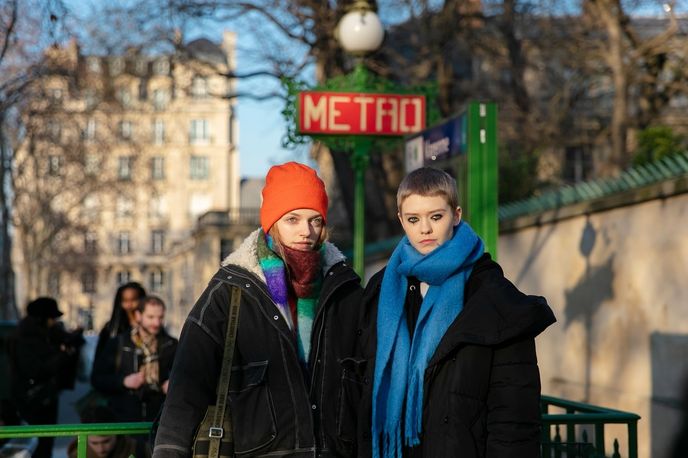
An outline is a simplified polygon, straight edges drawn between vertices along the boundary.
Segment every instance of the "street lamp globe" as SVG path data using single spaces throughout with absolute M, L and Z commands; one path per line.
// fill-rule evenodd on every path
M 347 13 L 342 17 L 337 26 L 336 37 L 345 51 L 352 54 L 364 54 L 372 52 L 378 49 L 382 43 L 384 36 L 384 28 L 378 16 L 368 3 L 367 1 L 357 1 Z

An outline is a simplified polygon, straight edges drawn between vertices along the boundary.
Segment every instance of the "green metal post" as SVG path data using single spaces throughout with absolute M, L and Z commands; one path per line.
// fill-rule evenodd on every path
M 638 449 L 637 424 L 637 420 L 633 420 L 628 425 L 628 445 L 629 449 L 628 453 L 629 458 L 638 458 Z
M 468 156 L 467 220 L 484 241 L 486 246 L 486 251 L 490 252 L 493 258 L 497 259 L 498 229 L 498 168 L 497 145 L 497 106 L 493 103 L 479 103 L 473 102 L 468 105 Z
M 354 150 L 351 159 L 351 163 L 355 174 L 354 193 L 354 219 L 353 242 L 353 262 L 355 271 L 363 280 L 365 273 L 365 177 L 372 143 L 370 139 L 364 137 L 360 137 L 355 140 Z
M 595 424 L 595 436 L 596 452 L 602 456 L 606 456 L 605 449 L 605 442 L 604 423 L 600 422 Z
M 77 453 L 77 457 L 80 458 L 86 458 L 87 456 L 87 437 L 89 437 L 85 434 L 79 434 L 77 437 L 77 446 L 78 444 Z

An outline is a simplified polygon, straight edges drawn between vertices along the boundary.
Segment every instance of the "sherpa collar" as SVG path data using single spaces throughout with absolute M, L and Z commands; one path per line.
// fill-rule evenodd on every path
M 261 229 L 257 229 L 244 239 L 240 246 L 223 260 L 221 264 L 223 266 L 234 265 L 245 269 L 259 278 L 265 284 L 265 276 L 259 264 L 257 253 L 257 239 L 261 232 Z M 335 245 L 329 242 L 324 242 L 325 249 L 323 254 L 322 267 L 323 275 L 327 273 L 331 267 L 338 263 L 347 260 L 341 252 Z

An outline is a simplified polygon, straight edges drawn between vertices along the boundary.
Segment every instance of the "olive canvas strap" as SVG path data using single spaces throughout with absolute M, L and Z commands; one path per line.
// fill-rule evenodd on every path
M 230 442 L 232 433 L 231 420 L 229 422 L 229 431 L 223 430 L 223 422 L 227 405 L 227 401 L 231 370 L 237 331 L 241 290 L 236 287 L 232 287 L 231 292 L 230 306 L 227 330 L 225 340 L 222 367 L 218 387 L 217 402 L 215 408 L 213 421 L 209 433 L 209 445 L 208 458 L 219 458 L 221 440 L 224 435 L 228 435 Z

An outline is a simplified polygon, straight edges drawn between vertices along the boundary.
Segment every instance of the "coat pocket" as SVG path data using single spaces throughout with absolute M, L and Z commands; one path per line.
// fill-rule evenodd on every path
M 239 367 L 233 367 L 232 371 L 229 394 L 232 423 L 234 435 L 234 450 L 236 455 L 248 454 L 266 446 L 276 438 L 277 434 L 274 407 L 267 381 L 267 374 L 268 360 L 250 363 Z
M 356 435 L 358 412 L 362 397 L 363 388 L 367 381 L 365 374 L 367 360 L 359 358 L 350 357 L 339 360 L 342 368 L 337 417 L 337 433 L 340 439 L 347 442 L 354 442 Z

